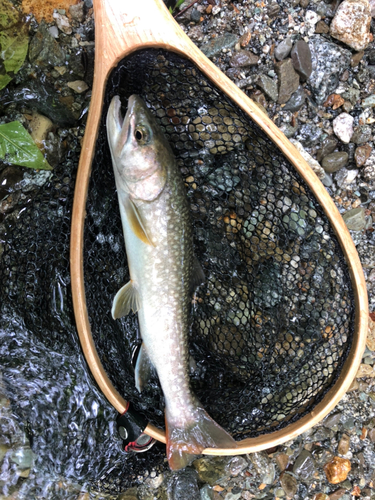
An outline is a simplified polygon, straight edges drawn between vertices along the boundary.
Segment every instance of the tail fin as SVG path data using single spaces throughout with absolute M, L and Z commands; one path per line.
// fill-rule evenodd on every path
M 166 411 L 167 456 L 170 468 L 173 470 L 177 470 L 186 466 L 198 455 L 206 448 L 236 448 L 237 444 L 233 438 L 209 416 L 203 408 L 196 407 L 197 416 L 196 421 L 184 428 L 173 426 L 171 421 L 168 418 L 168 411 Z

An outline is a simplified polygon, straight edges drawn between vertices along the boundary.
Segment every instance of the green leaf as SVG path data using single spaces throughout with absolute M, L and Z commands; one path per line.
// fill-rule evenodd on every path
M 52 170 L 52 167 L 48 163 L 41 152 L 36 145 L 30 135 L 20 122 L 14 121 L 9 123 L 0 125 L 0 159 L 8 163 L 40 170 Z
M 175 9 L 179 7 L 183 4 L 185 0 L 178 0 L 175 6 Z
M 0 46 L 1 50 L 0 55 L 0 90 L 6 86 L 20 69 L 24 62 L 27 54 L 29 38 L 27 25 L 21 19 L 21 15 L 9 1 L 5 0 L 0 0 Z
M 169 7 L 169 10 L 170 14 L 174 14 L 173 13 L 172 7 Z

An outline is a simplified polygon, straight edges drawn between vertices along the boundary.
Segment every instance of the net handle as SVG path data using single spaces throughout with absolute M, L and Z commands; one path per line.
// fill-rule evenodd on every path
M 77 327 L 83 351 L 93 376 L 110 403 L 122 414 L 128 404 L 113 386 L 102 366 L 92 337 L 85 299 L 83 264 L 83 241 L 86 201 L 91 168 L 101 117 L 105 87 L 110 72 L 124 57 L 137 50 L 147 48 L 160 48 L 173 51 L 189 59 L 223 92 L 231 99 L 265 132 L 292 164 L 306 182 L 324 210 L 339 240 L 348 264 L 355 296 L 356 307 L 355 330 L 352 348 L 338 380 L 322 401 L 310 414 L 281 430 L 270 434 L 240 441 L 234 450 L 206 449 L 203 453 L 213 455 L 235 455 L 257 451 L 275 446 L 304 432 L 317 423 L 337 404 L 349 387 L 358 369 L 365 346 L 368 324 L 367 292 L 360 260 L 347 228 L 330 196 L 317 177 L 297 150 L 268 117 L 191 42 L 169 13 L 162 0 L 94 0 L 96 50 L 94 79 L 91 104 L 79 164 L 73 206 L 71 237 L 71 270 L 73 302 Z M 144 432 L 165 443 L 165 433 L 149 424 Z

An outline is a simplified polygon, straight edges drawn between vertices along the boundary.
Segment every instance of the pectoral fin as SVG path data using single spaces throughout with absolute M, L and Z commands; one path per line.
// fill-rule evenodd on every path
M 133 285 L 131 280 L 120 289 L 117 293 L 114 299 L 111 312 L 114 319 L 120 318 L 127 315 L 132 309 L 135 314 L 139 310 L 140 306 L 140 300 L 138 292 Z
M 144 344 L 142 344 L 137 360 L 135 370 L 135 385 L 139 392 L 142 392 L 143 389 L 147 384 L 150 378 L 151 374 L 155 369 L 148 355 Z
M 149 245 L 154 246 L 148 234 L 144 223 L 143 222 L 141 217 L 137 208 L 133 202 L 128 196 L 124 200 L 124 206 L 128 221 L 131 228 L 134 233 L 140 240 Z

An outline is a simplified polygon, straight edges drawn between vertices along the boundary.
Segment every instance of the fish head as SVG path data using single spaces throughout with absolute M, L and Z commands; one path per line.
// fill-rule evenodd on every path
M 125 192 L 133 198 L 146 201 L 151 201 L 158 197 L 166 183 L 168 166 L 174 157 L 170 147 L 159 127 L 154 117 L 141 97 L 132 94 L 128 101 L 128 109 L 124 119 L 121 113 L 121 102 L 119 96 L 113 97 L 107 115 L 107 133 L 116 180 L 117 189 Z

